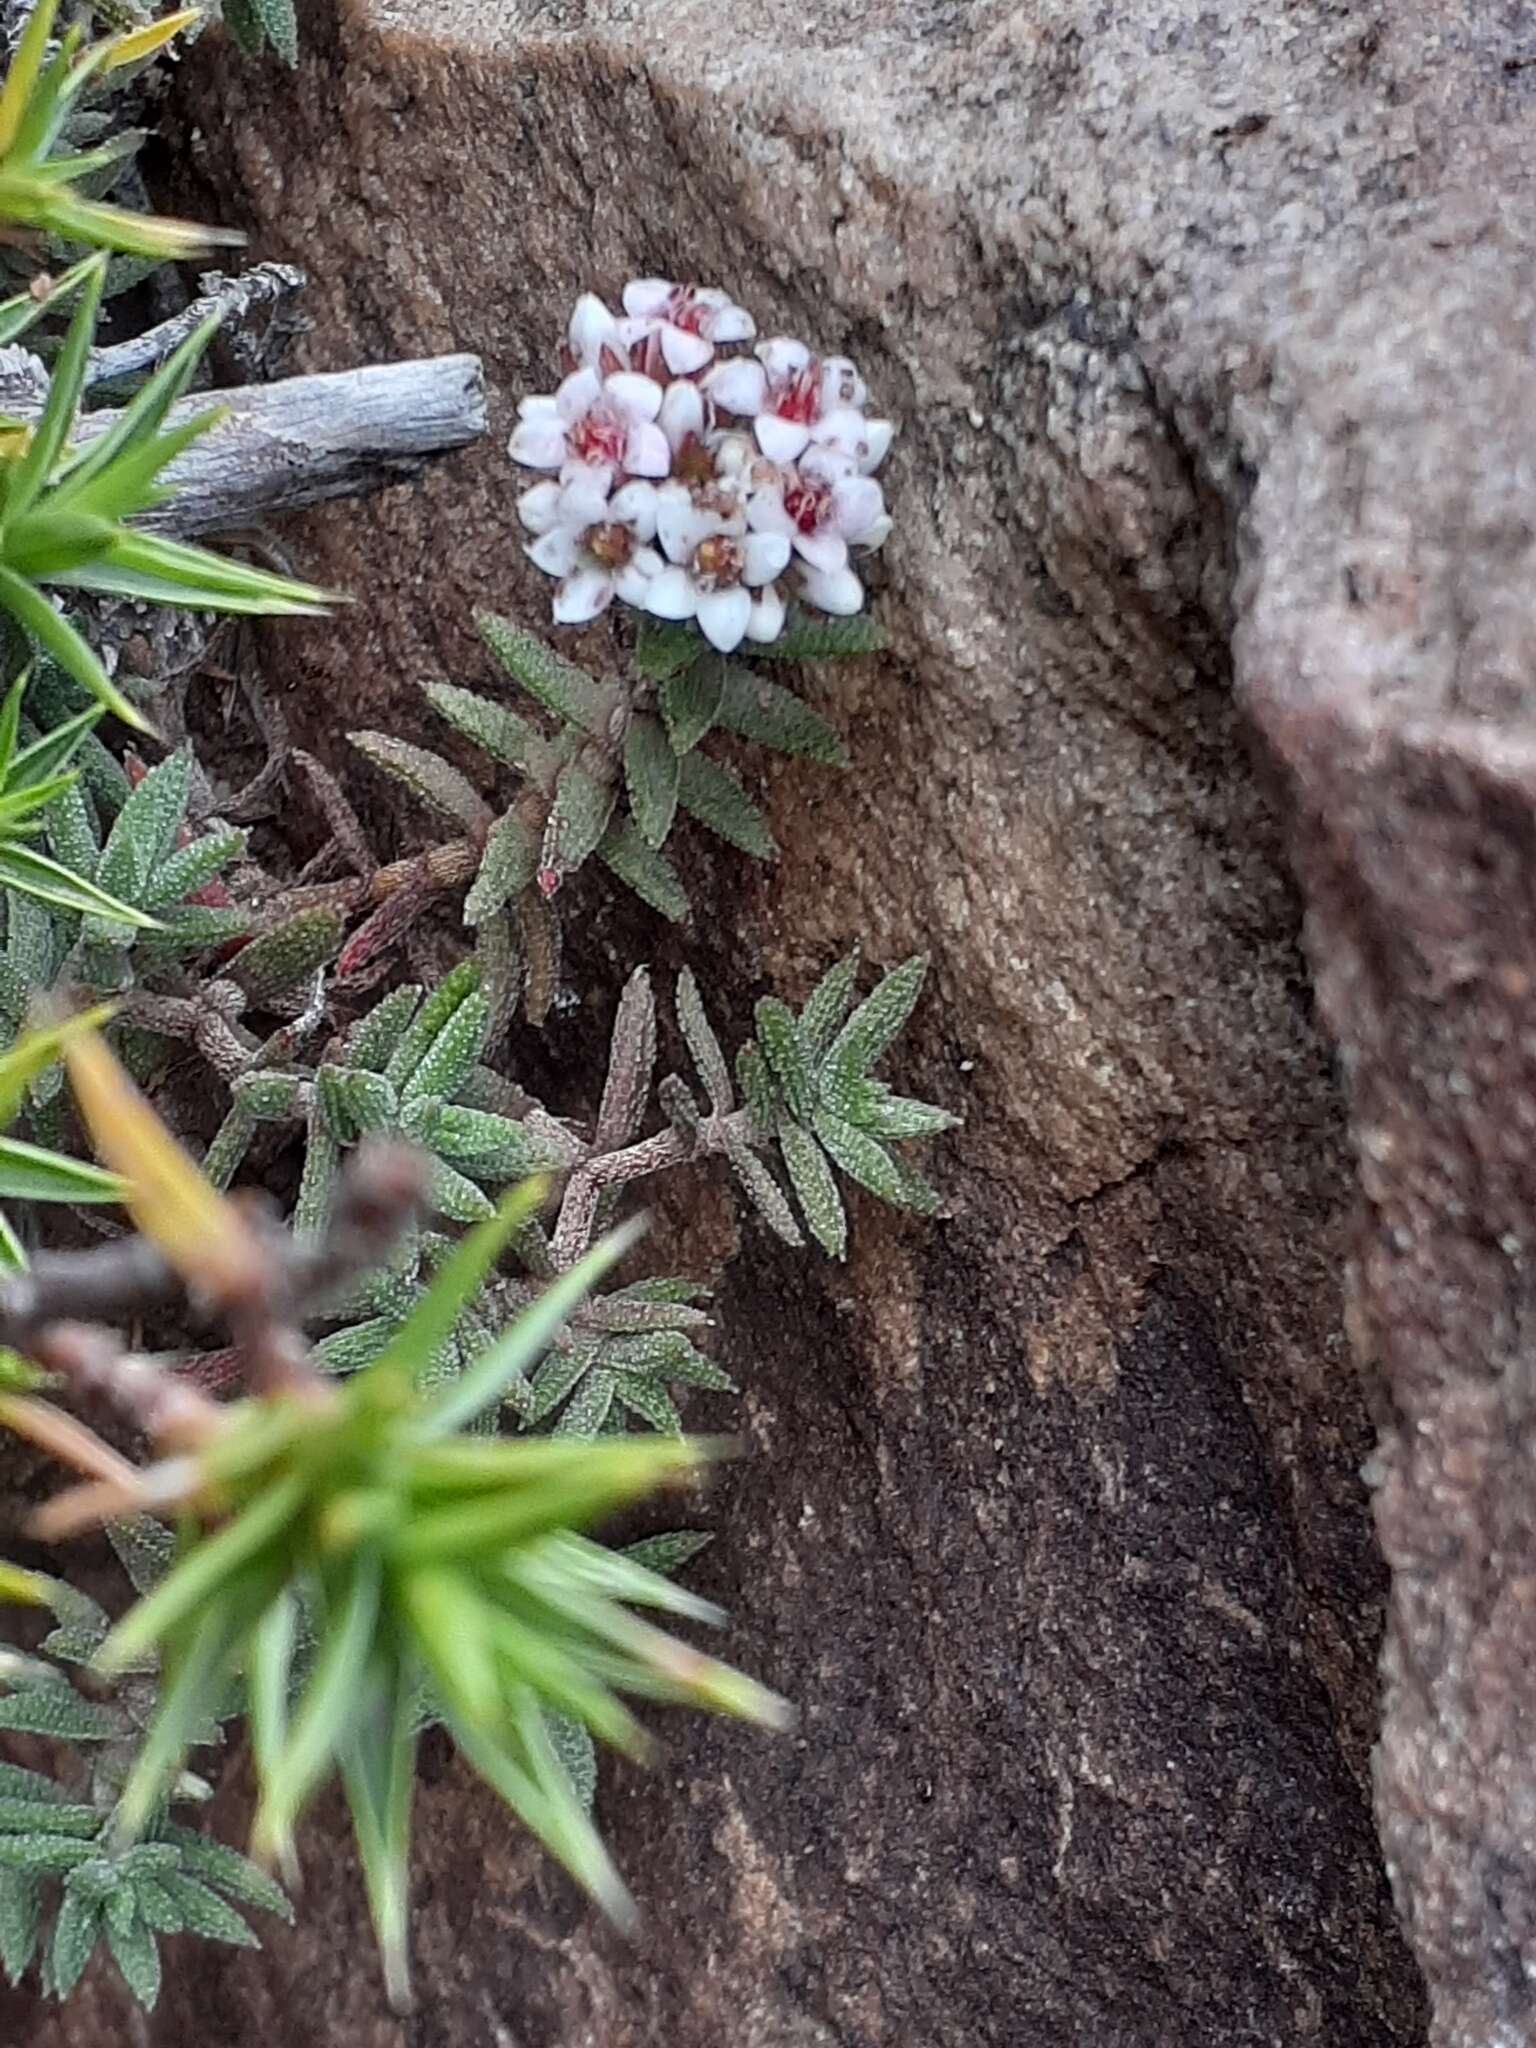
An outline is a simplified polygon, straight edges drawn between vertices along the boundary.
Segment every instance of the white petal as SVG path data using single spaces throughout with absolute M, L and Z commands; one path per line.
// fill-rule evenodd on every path
M 634 372 L 625 371 L 612 374 L 605 380 L 604 391 L 616 404 L 622 415 L 630 421 L 653 422 L 659 414 L 663 397 L 662 386 L 653 379 Z
M 765 644 L 777 640 L 783 631 L 787 609 L 783 592 L 776 583 L 772 583 L 753 593 L 751 612 L 747 628 L 747 637 L 756 643 Z
M 639 541 L 649 542 L 655 537 L 657 517 L 657 493 L 654 484 L 636 479 L 625 485 L 613 496 L 606 509 L 606 516 L 631 528 Z
M 742 581 L 751 588 L 770 582 L 784 571 L 790 561 L 792 549 L 789 537 L 777 533 L 755 532 L 747 537 L 744 548 L 744 565 Z
M 726 411 L 749 416 L 759 412 L 766 402 L 767 380 L 762 365 L 749 358 L 742 357 L 720 362 L 709 371 L 702 385 L 708 396 Z
M 797 461 L 802 475 L 815 480 L 833 483 L 844 477 L 858 473 L 859 466 L 855 455 L 844 450 L 840 445 L 829 444 L 815 437 Z
M 567 577 L 574 573 L 581 555 L 579 530 L 560 525 L 548 531 L 526 547 L 525 552 L 536 565 L 547 573 L 559 577 Z
M 609 607 L 614 593 L 614 583 L 610 573 L 597 567 L 591 567 L 579 571 L 564 582 L 556 594 L 553 607 L 553 618 L 557 624 L 582 624 L 598 616 Z
M 715 515 L 701 510 L 694 502 L 686 486 L 676 483 L 662 487 L 657 494 L 656 536 L 670 561 L 686 564 L 702 541 L 720 530 L 722 521 Z
M 584 293 L 579 297 L 569 325 L 568 338 L 572 352 L 580 364 L 596 366 L 602 347 L 622 346 L 617 320 L 602 300 L 593 293 Z
M 882 464 L 890 448 L 895 430 L 893 421 L 885 419 L 866 420 L 865 427 L 865 450 L 859 464 L 865 474 L 870 474 Z
M 849 405 L 825 411 L 813 427 L 813 438 L 816 444 L 833 446 L 850 457 L 858 457 L 866 447 L 868 424 L 862 411 Z
M 677 377 L 690 375 L 700 370 L 713 359 L 714 352 L 713 345 L 706 339 L 669 323 L 660 328 L 660 341 L 663 358 L 669 370 Z
M 626 440 L 624 466 L 632 475 L 650 478 L 665 478 L 670 474 L 672 452 L 666 436 L 660 427 L 650 422 L 637 422 L 631 426 Z
M 530 395 L 520 400 L 518 407 L 518 415 L 520 419 L 558 417 L 557 401 L 553 393 L 542 395 Z
M 862 408 L 867 398 L 867 387 L 851 360 L 845 357 L 831 357 L 823 361 L 820 384 L 821 405 L 825 411 L 842 406 Z
M 573 457 L 562 466 L 559 475 L 559 481 L 563 489 L 577 483 L 584 485 L 590 480 L 592 488 L 599 490 L 606 496 L 612 489 L 617 474 L 612 466 L 585 462 Z
M 613 579 L 616 595 L 626 603 L 637 608 L 644 608 L 650 583 L 662 569 L 660 557 L 647 548 L 637 551 L 629 563 L 614 572 Z
M 602 392 L 602 380 L 597 370 L 589 366 L 576 370 L 562 382 L 555 395 L 555 402 L 560 418 L 568 422 L 581 418 L 596 402 Z
M 571 465 L 560 494 L 559 521 L 579 531 L 610 517 L 608 482 L 610 473 L 603 467 Z
M 851 476 L 834 483 L 831 495 L 831 526 L 849 540 L 870 527 L 886 513 L 883 494 L 879 485 L 871 477 Z
M 625 313 L 636 319 L 645 320 L 660 318 L 665 314 L 675 287 L 670 281 L 661 279 L 630 280 L 623 288 L 622 301 Z
M 739 306 L 729 304 L 713 313 L 707 324 L 710 339 L 717 345 L 754 339 L 757 325 L 751 314 Z
M 884 514 L 868 528 L 857 534 L 849 537 L 850 545 L 869 551 L 877 550 L 884 545 L 892 529 L 893 521 L 889 514 Z
M 779 463 L 793 463 L 805 449 L 810 439 L 810 427 L 781 418 L 773 412 L 759 412 L 754 421 L 754 431 L 760 448 L 770 460 Z
M 676 451 L 689 436 L 701 436 L 704 430 L 704 399 L 698 385 L 683 379 L 668 384 L 657 422 L 665 434 L 672 449 Z
M 798 532 L 797 524 L 785 508 L 781 491 L 777 489 L 759 489 L 752 494 L 747 503 L 747 520 L 749 528 L 757 532 L 793 538 Z
M 811 569 L 827 574 L 840 570 L 847 562 L 847 543 L 843 536 L 826 527 L 808 534 L 796 533 L 793 544 L 796 552 Z
M 645 608 L 655 616 L 675 620 L 684 620 L 695 616 L 696 596 L 693 584 L 683 569 L 675 566 L 666 568 L 648 582 L 645 597 Z
M 758 343 L 755 352 L 770 377 L 777 380 L 791 376 L 805 367 L 811 359 L 811 353 L 806 344 L 790 337 L 777 336 Z
M 803 572 L 800 586 L 803 597 L 814 607 L 835 616 L 850 616 L 861 610 L 863 602 L 863 589 L 858 577 L 851 568 L 845 567 L 828 575 L 809 569 Z
M 557 419 L 540 417 L 519 422 L 508 443 L 508 453 L 514 462 L 530 468 L 551 470 L 558 469 L 565 459 L 567 450 L 564 429 Z
M 743 585 L 737 584 L 700 595 L 696 604 L 699 625 L 705 636 L 719 652 L 732 652 L 745 635 L 751 615 L 752 603 L 749 591 Z
M 546 533 L 556 522 L 561 494 L 561 486 L 552 479 L 546 479 L 528 489 L 517 500 L 518 517 L 525 528 L 536 534 Z

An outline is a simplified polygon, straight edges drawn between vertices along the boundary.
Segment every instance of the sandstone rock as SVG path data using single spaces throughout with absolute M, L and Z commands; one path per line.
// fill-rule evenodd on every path
M 306 366 L 450 349 L 486 359 L 493 439 L 408 494 L 307 516 L 295 531 L 309 572 L 364 596 L 337 626 L 269 641 L 303 739 L 338 762 L 346 722 L 417 731 L 420 676 L 476 674 L 472 605 L 542 606 L 548 591 L 521 561 L 503 440 L 519 393 L 542 387 L 571 296 L 648 272 L 718 279 L 782 326 L 851 350 L 904 428 L 890 471 L 889 659 L 816 690 L 855 755 L 844 779 L 773 769 L 762 779 L 785 859 L 767 879 L 700 854 L 697 928 L 679 942 L 596 896 L 581 901 L 576 982 L 592 999 L 522 1053 L 537 1070 L 575 1071 L 633 958 L 694 959 L 736 1026 L 766 984 L 795 997 L 855 933 L 882 963 L 924 946 L 936 964 L 904 1078 L 969 1118 L 937 1163 L 953 1218 L 913 1228 L 861 1210 L 849 1268 L 830 1273 L 668 1198 L 683 1242 L 723 1260 L 722 1320 L 755 1455 L 720 1487 L 702 1581 L 734 1610 L 733 1651 L 802 1704 L 790 1741 L 680 1727 L 658 1775 L 607 1779 L 602 1810 L 653 1925 L 639 1954 L 607 1935 L 453 1768 L 423 1789 L 415 2021 L 384 2016 L 345 1849 L 322 1821 L 301 1928 L 255 1957 L 191 1956 L 142 2039 L 644 2048 L 1115 2048 L 1413 2044 L 1425 2038 L 1420 1982 L 1394 1921 L 1368 1805 L 1382 1580 L 1363 1484 L 1368 1388 L 1387 1436 L 1377 1514 L 1396 1578 L 1378 1795 L 1389 1857 L 1447 2048 L 1536 2040 L 1528 1985 L 1536 1896 L 1528 1705 L 1533 1537 L 1522 1274 L 1530 1240 L 1531 793 L 1525 610 L 1532 529 L 1529 210 L 1532 47 L 1468 0 L 1392 13 L 1313 1 L 1239 16 L 1184 0 L 766 0 L 734 13 L 712 0 L 364 0 L 310 10 L 296 77 L 201 53 L 183 94 L 204 206 L 246 219 L 260 254 L 302 261 L 315 278 Z M 1364 1158 L 1352 1295 L 1363 1379 L 1344 1344 L 1340 1291 L 1352 1189 L 1343 1101 L 1313 1016 L 1285 847 L 1294 855 Z M 64 2023 L 29 2021 L 36 2042 L 84 2042 L 121 2023 L 112 1986 L 97 1981 Z

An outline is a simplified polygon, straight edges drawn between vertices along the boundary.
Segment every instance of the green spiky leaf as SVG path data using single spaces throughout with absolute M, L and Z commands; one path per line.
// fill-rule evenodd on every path
M 260 57 L 268 48 L 289 69 L 296 67 L 299 53 L 299 36 L 295 0 L 222 0 L 222 17 L 227 28 L 241 50 L 247 57 Z
M 653 849 L 660 849 L 671 827 L 678 799 L 678 759 L 661 725 L 651 717 L 639 713 L 630 721 L 625 744 L 625 776 L 631 810 L 642 839 Z
M 541 852 L 542 863 L 562 873 L 574 873 L 602 841 L 617 802 L 614 786 L 598 779 L 578 762 L 570 762 L 561 770 Z
M 472 961 L 460 961 L 433 990 L 409 1024 L 401 1033 L 384 1069 L 385 1076 L 396 1089 L 405 1092 L 418 1068 L 462 1004 L 479 991 L 479 974 Z
M 745 1141 L 727 1135 L 727 1156 L 744 1190 L 769 1227 L 787 1244 L 797 1247 L 803 1244 L 803 1238 L 786 1197 L 757 1155 Z
M 798 696 L 754 671 L 732 664 L 725 668 L 724 685 L 715 716 L 716 725 L 789 756 L 805 758 L 830 766 L 845 765 L 848 752 L 839 734 Z
M 423 993 L 419 985 L 403 985 L 390 992 L 353 1026 L 347 1041 L 347 1063 L 352 1066 L 382 1072 L 411 1022 Z
M 632 819 L 625 817 L 610 827 L 597 848 L 597 857 L 648 906 L 671 921 L 680 922 L 689 915 L 690 903 L 672 866 L 663 855 L 646 845 Z
M 38 1878 L 21 1871 L 0 1867 L 0 1966 L 11 1986 L 18 1984 L 35 1955 L 41 1926 L 44 1897 L 43 1885 Z
M 471 926 L 481 926 L 533 883 L 539 860 L 539 848 L 515 816 L 509 813 L 496 820 L 489 832 L 476 877 L 464 900 L 464 922 Z
M 106 1708 L 89 1701 L 63 1683 L 40 1686 L 0 1697 L 0 1730 L 37 1735 L 56 1740 L 77 1743 L 105 1742 L 121 1736 L 122 1729 L 118 1718 Z
M 679 757 L 690 753 L 715 724 L 724 694 L 725 664 L 718 655 L 709 652 L 674 670 L 660 681 L 657 694 L 670 745 Z
M 489 1017 L 489 1003 L 483 991 L 476 987 L 467 991 L 425 1050 L 402 1088 L 405 1100 L 429 1095 L 450 1099 L 475 1067 L 485 1041 Z
M 546 763 L 551 750 L 549 744 L 530 721 L 503 705 L 456 686 L 435 682 L 425 685 L 429 702 L 453 727 L 502 764 L 527 774 Z
M 845 658 L 881 651 L 888 643 L 888 637 L 873 616 L 866 612 L 847 617 L 828 617 L 795 607 L 779 640 L 753 650 L 762 657 L 773 660 L 804 661 Z
M 637 673 L 646 679 L 659 682 L 674 676 L 700 659 L 707 650 L 690 622 L 667 622 L 642 614 L 633 658 Z
M 285 992 L 308 979 L 339 952 L 344 928 L 339 912 L 326 906 L 296 911 L 277 926 L 248 943 L 222 971 L 225 977 L 235 982 L 254 1003 Z
M 489 816 L 487 804 L 462 773 L 441 757 L 388 734 L 363 729 L 347 735 L 354 749 L 448 820 L 473 833 L 484 830 Z
M 785 1118 L 779 1125 L 778 1140 L 802 1212 L 813 1235 L 830 1256 L 841 1261 L 846 1255 L 847 1229 L 845 1210 L 825 1155 L 814 1137 L 797 1122 Z
M 754 1012 L 757 1040 L 767 1061 L 769 1070 L 793 1117 L 801 1121 L 808 1119 L 814 1097 L 811 1060 L 796 1017 L 782 1001 L 772 996 L 759 999 Z
M 941 1207 L 937 1193 L 909 1168 L 892 1157 L 876 1139 L 850 1125 L 827 1109 L 818 1108 L 814 1120 L 815 1134 L 839 1168 L 866 1189 L 892 1205 L 924 1215 L 936 1215 Z
M 535 634 L 493 613 L 482 611 L 476 615 L 476 625 L 490 650 L 507 674 L 547 709 L 568 724 L 598 738 L 606 737 L 619 701 L 614 689 L 597 684 L 591 676 L 559 655 Z
M 678 803 L 719 837 L 743 851 L 768 860 L 777 856 L 777 847 L 763 817 L 732 772 L 696 750 L 685 755 L 679 763 Z

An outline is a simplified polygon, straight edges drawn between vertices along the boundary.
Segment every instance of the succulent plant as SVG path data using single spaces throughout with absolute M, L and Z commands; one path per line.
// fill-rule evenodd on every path
M 300 1229 L 322 1228 L 343 1151 L 367 1136 L 398 1135 L 421 1147 L 432 1159 L 429 1203 L 438 1216 L 465 1223 L 488 1216 L 495 1207 L 485 1187 L 497 1189 L 531 1172 L 570 1165 L 581 1149 L 553 1120 L 537 1115 L 533 1125 L 490 1106 L 506 1098 L 508 1086 L 479 1062 L 490 1019 L 477 964 L 465 960 L 428 994 L 415 985 L 399 986 L 368 1012 L 316 1066 L 285 1065 L 253 1069 L 234 1083 L 231 1113 L 211 1146 L 205 1168 L 217 1185 L 227 1185 L 260 1123 L 304 1122 L 307 1126 L 306 1159 L 296 1220 Z
M 41 1737 L 58 1747 L 69 1761 L 66 1779 L 0 1760 L 0 1970 L 15 1985 L 36 1958 L 46 1992 L 68 1997 L 98 1946 L 105 1946 L 134 1998 L 148 2010 L 156 2003 L 161 1983 L 160 1940 L 185 1931 L 223 1942 L 253 1946 L 258 1938 L 237 1905 L 292 1918 L 282 1887 L 244 1857 L 172 1818 L 175 1805 L 207 1799 L 210 1787 L 188 1771 L 178 1775 L 140 1841 L 125 1845 L 113 1832 L 116 1803 L 155 1709 L 153 1663 L 140 1660 L 107 1692 L 97 1680 L 90 1695 L 74 1686 L 62 1665 L 89 1666 L 110 1631 L 109 1617 L 92 1599 L 58 1579 L 0 1563 L 0 1600 L 53 1609 L 57 1624 L 35 1655 L 23 1656 L 0 1645 L 0 1731 Z M 157 1524 L 138 1521 L 115 1532 L 120 1551 L 145 1591 L 171 1560 L 172 1540 Z M 216 1711 L 197 1732 L 200 1740 L 216 1740 L 223 1715 Z

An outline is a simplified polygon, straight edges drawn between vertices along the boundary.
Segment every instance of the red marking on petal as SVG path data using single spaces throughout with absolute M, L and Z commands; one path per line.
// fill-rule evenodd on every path
M 628 437 L 628 427 L 611 408 L 598 401 L 580 418 L 567 428 L 567 447 L 580 462 L 597 467 L 622 468 Z
M 831 493 L 830 486 L 822 482 L 799 478 L 785 489 L 783 500 L 785 510 L 801 534 L 810 535 L 824 522 L 830 509 Z
M 561 874 L 556 868 L 546 866 L 538 870 L 536 881 L 540 894 L 547 898 L 557 892 L 561 884 Z
M 770 388 L 769 408 L 784 419 L 802 425 L 811 425 L 818 416 L 820 371 L 819 360 L 813 357 L 802 370 L 779 381 Z

